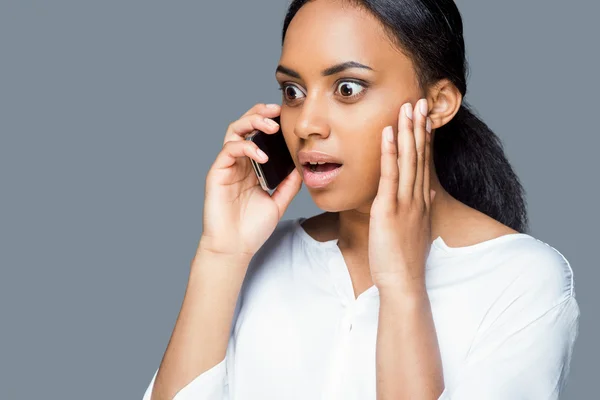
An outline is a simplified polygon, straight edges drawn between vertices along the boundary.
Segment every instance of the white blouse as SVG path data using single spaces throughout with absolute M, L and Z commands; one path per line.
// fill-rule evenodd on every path
M 236 306 L 231 334 L 225 358 L 215 366 L 201 374 L 176 394 L 174 400 L 343 400 L 376 400 L 376 366 L 375 359 L 379 306 L 379 291 L 374 285 L 355 298 L 350 276 L 336 239 L 325 242 L 314 240 L 300 225 L 306 218 L 280 220 L 274 232 L 252 259 Z M 568 378 L 572 352 L 578 333 L 580 311 L 575 296 L 573 272 L 567 259 L 551 246 L 527 234 L 517 232 L 465 247 L 448 247 L 440 236 L 432 244 L 426 264 L 426 286 L 430 301 L 442 359 L 445 388 L 439 400 L 526 400 L 557 399 Z M 149 400 L 158 369 L 142 399 Z

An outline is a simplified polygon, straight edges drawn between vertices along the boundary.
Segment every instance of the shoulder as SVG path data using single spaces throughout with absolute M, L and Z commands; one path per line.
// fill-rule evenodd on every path
M 485 343 L 495 337 L 500 340 L 521 332 L 518 337 L 524 337 L 529 332 L 540 332 L 545 340 L 552 336 L 561 341 L 565 334 L 571 335 L 579 317 L 579 308 L 575 298 L 573 270 L 567 258 L 554 247 L 530 235 L 520 235 L 497 246 L 485 258 L 493 267 L 488 282 L 494 282 L 485 288 L 485 295 L 480 295 L 487 301 L 482 301 L 480 306 L 484 308 L 483 316 L 478 325 L 477 336 L 473 343 Z
M 471 216 L 470 221 L 477 221 L 465 231 L 477 231 L 472 235 L 479 235 L 475 242 L 488 240 L 489 247 L 486 248 L 484 259 L 494 266 L 494 271 L 500 282 L 509 283 L 515 291 L 520 291 L 530 296 L 537 296 L 537 303 L 549 306 L 563 301 L 568 297 L 574 297 L 574 275 L 569 261 L 561 252 L 551 245 L 529 234 L 521 233 L 477 211 L 478 216 Z
M 293 244 L 295 237 L 295 232 L 297 224 L 295 218 L 288 218 L 280 220 L 272 233 L 252 259 L 257 259 L 267 257 L 274 254 L 287 251 Z
M 247 275 L 265 274 L 274 268 L 281 270 L 288 264 L 287 260 L 293 258 L 294 244 L 297 239 L 295 232 L 297 224 L 295 218 L 288 218 L 286 219 L 281 219 L 272 233 L 252 258 L 249 265 Z
M 530 235 L 520 235 L 515 239 L 506 241 L 496 248 L 493 254 L 496 259 L 496 282 L 502 282 L 503 287 L 499 289 L 499 296 L 494 303 L 497 313 L 503 313 L 510 310 L 507 315 L 517 319 L 532 320 L 540 316 L 575 297 L 574 275 L 570 263 L 565 256 L 554 247 Z
M 520 278 L 528 283 L 539 292 L 546 293 L 551 297 L 557 299 L 564 299 L 565 297 L 574 295 L 574 275 L 573 270 L 569 261 L 559 250 L 547 243 L 530 235 L 526 235 L 523 240 L 518 240 L 514 241 L 507 246 L 507 252 L 518 273 Z
M 284 260 L 290 256 L 295 234 L 296 219 L 282 219 L 278 223 L 273 232 L 251 259 L 246 272 L 236 305 L 234 313 L 234 322 L 236 321 L 242 310 L 247 308 L 247 304 L 266 298 L 269 302 L 273 298 L 273 294 L 285 289 L 284 281 L 280 279 L 284 271 L 289 264 Z M 236 326 L 234 323 L 232 329 Z

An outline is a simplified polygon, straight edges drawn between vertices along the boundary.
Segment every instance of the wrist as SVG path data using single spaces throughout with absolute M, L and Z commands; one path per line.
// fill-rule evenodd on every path
M 394 291 L 389 287 L 382 292 L 380 292 L 380 309 L 401 311 L 405 313 L 421 312 L 426 307 L 430 307 L 429 297 L 426 291 L 424 290 L 404 291 L 399 289 Z
M 240 264 L 249 263 L 254 254 L 234 251 L 224 251 L 210 243 L 208 239 L 201 237 L 196 253 L 192 262 L 197 259 L 204 259 L 208 258 L 213 259 L 218 259 L 224 261 L 229 264 Z
M 405 279 L 401 279 L 389 280 L 389 279 L 384 282 L 377 283 L 377 285 L 380 296 L 398 297 L 399 296 L 411 299 L 418 299 L 428 295 L 424 279 L 409 280 Z
M 418 295 L 426 291 L 425 276 L 420 274 L 416 275 L 412 275 L 407 272 L 396 272 L 392 273 L 387 273 L 383 274 L 381 273 L 374 276 L 372 275 L 373 282 L 378 289 L 380 293 L 385 292 L 395 293 L 398 292 L 414 294 Z
M 236 285 L 241 282 L 244 278 L 251 260 L 251 257 L 235 254 L 215 253 L 208 251 L 200 251 L 196 253 L 190 265 L 190 279 L 194 279 L 200 277 L 199 279 L 232 284 Z

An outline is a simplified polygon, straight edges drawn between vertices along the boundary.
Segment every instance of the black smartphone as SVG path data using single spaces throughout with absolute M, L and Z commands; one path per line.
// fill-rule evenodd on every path
M 266 163 L 261 164 L 250 158 L 255 173 L 263 190 L 267 191 L 273 190 L 292 172 L 295 167 L 292 157 L 287 146 L 280 126 L 279 131 L 273 134 L 269 134 L 259 130 L 256 130 L 246 136 L 246 140 L 253 141 L 269 157 Z M 280 117 L 278 116 L 271 119 L 280 124 Z

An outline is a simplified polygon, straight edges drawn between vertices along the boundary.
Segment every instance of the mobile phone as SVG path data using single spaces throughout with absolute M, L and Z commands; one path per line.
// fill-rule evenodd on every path
M 273 190 L 292 172 L 295 167 L 292 157 L 287 146 L 280 126 L 279 131 L 273 134 L 269 134 L 259 130 L 256 130 L 246 136 L 244 139 L 252 141 L 268 156 L 268 162 L 261 164 L 250 158 L 255 173 L 263 190 L 267 191 Z M 280 117 L 278 116 L 271 119 L 280 124 Z

